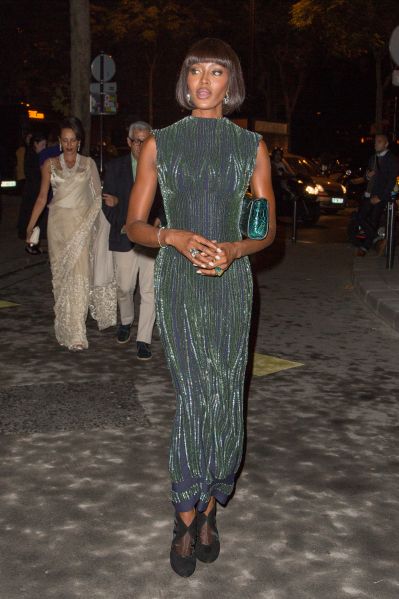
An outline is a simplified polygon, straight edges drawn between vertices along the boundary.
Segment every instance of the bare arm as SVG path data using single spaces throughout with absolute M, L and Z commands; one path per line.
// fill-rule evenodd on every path
M 126 223 L 126 232 L 130 240 L 141 245 L 149 247 L 158 247 L 157 228 L 147 223 L 148 218 L 155 196 L 157 184 L 156 153 L 156 145 L 154 137 L 150 136 L 143 144 L 137 166 L 136 178 L 130 194 L 128 211 Z
M 266 144 L 262 139 L 259 144 L 254 171 L 250 182 L 252 194 L 256 197 L 261 198 L 266 198 L 269 202 L 269 231 L 267 237 L 263 240 L 255 240 L 245 239 L 234 243 L 238 253 L 237 257 L 240 257 L 252 254 L 262 250 L 272 244 L 275 238 L 276 232 L 276 214 L 274 193 L 272 185 L 270 161 Z
M 50 186 L 50 173 L 51 175 L 50 158 L 44 162 L 41 171 L 41 185 L 39 193 L 33 208 L 30 220 L 27 229 L 27 240 L 28 242 L 32 234 L 33 229 L 39 217 L 45 208 L 46 207 L 49 188 Z

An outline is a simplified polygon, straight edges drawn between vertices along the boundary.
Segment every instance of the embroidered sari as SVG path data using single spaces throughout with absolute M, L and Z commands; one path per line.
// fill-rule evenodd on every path
M 57 341 L 70 349 L 78 345 L 87 349 L 86 320 L 89 309 L 99 328 L 103 329 L 116 324 L 116 288 L 113 275 L 112 254 L 108 249 L 109 226 L 101 210 L 102 203 L 101 184 L 96 165 L 92 159 L 78 155 L 74 166 L 70 170 L 66 165 L 62 153 L 59 159 L 50 159 L 53 198 L 49 206 L 48 231 L 48 241 L 54 299 L 55 325 L 55 333 Z

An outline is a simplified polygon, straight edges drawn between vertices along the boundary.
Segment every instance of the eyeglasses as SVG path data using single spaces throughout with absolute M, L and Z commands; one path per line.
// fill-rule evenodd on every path
M 136 145 L 141 146 L 144 142 L 146 140 L 142 140 L 133 138 L 132 139 L 129 135 L 128 138 L 130 141 Z

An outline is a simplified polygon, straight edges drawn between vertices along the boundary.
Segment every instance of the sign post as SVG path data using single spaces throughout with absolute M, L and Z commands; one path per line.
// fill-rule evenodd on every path
M 110 81 L 114 75 L 116 70 L 114 61 L 111 56 L 107 55 L 102 51 L 92 62 L 91 67 L 92 75 L 97 82 L 90 85 L 90 100 L 91 104 L 90 109 L 91 114 L 100 115 L 100 176 L 103 172 L 103 115 L 115 114 L 117 110 L 116 103 L 116 83 Z

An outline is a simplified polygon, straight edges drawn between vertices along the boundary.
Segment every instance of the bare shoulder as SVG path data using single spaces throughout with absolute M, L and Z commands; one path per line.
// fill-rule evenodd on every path
M 51 158 L 47 158 L 42 165 L 42 172 L 49 173 L 50 175 L 51 171 L 52 160 Z
M 141 150 L 140 157 L 141 160 L 156 163 L 157 151 L 156 140 L 154 134 L 151 134 L 144 142 Z
M 267 146 L 264 140 L 262 138 L 259 142 L 257 153 L 257 158 L 265 159 L 269 160 L 269 154 Z

